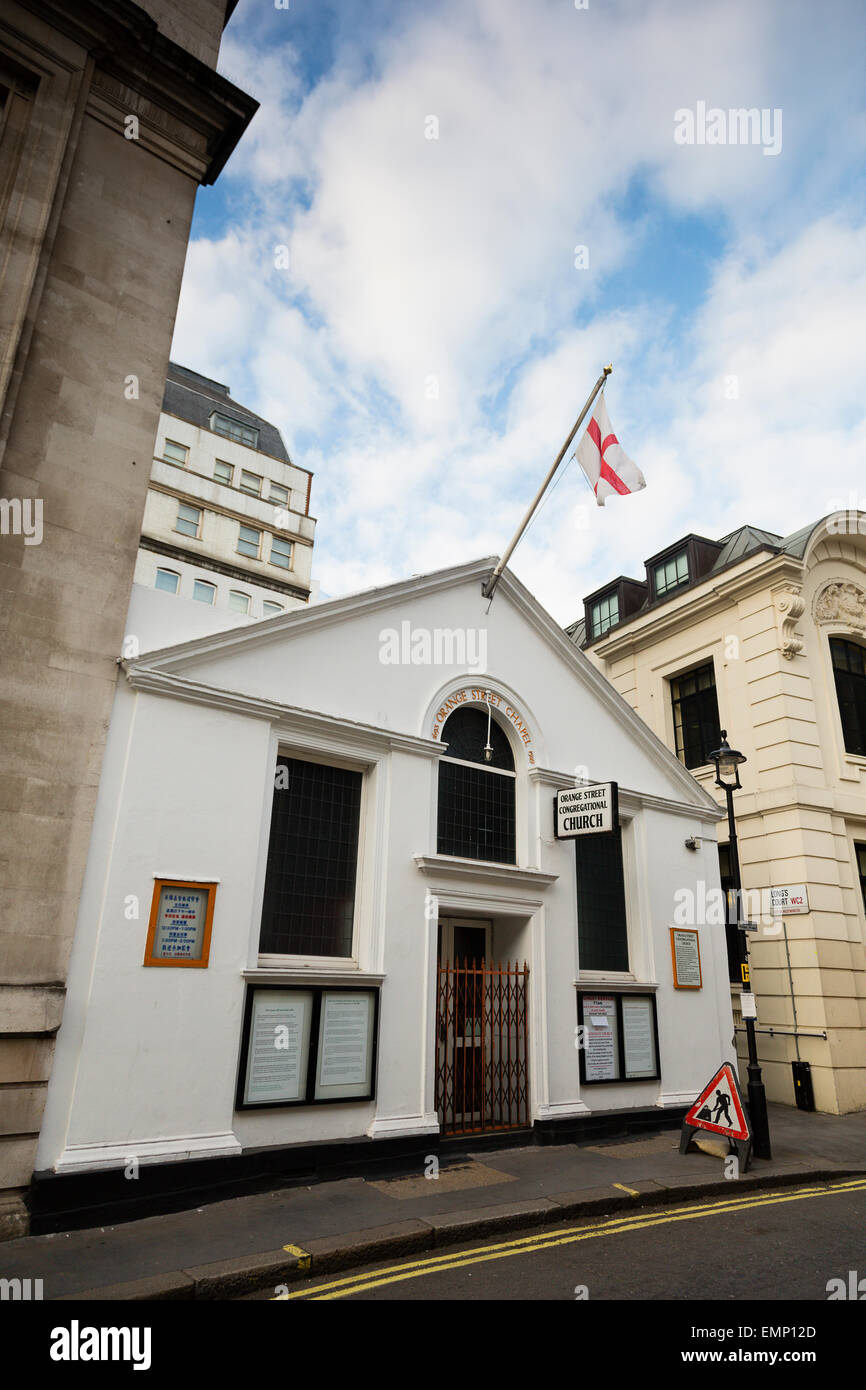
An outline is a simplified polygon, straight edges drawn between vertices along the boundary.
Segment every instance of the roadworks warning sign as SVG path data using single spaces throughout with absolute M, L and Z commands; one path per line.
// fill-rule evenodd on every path
M 734 1071 L 730 1063 L 725 1063 L 719 1069 L 701 1093 L 685 1117 L 683 1124 L 695 1129 L 702 1129 L 743 1142 L 749 1141 L 751 1137 L 748 1124 Z

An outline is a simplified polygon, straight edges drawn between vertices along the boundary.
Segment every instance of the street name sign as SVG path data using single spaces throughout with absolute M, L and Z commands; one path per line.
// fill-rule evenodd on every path
M 556 839 L 575 838 L 584 834 L 609 832 L 618 828 L 618 783 L 608 782 L 561 790 L 556 794 L 554 804 L 554 828 Z
M 807 888 L 804 884 L 772 887 L 765 891 L 769 900 L 769 908 L 772 915 L 777 916 L 786 916 L 804 914 L 810 912 Z

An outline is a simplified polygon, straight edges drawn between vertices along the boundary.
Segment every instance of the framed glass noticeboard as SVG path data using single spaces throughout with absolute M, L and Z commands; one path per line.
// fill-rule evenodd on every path
M 620 1079 L 619 1064 L 619 1032 L 617 1002 L 615 995 L 584 995 L 582 999 L 584 1032 L 584 1080 L 595 1082 L 600 1081 L 611 1081 Z
M 237 1109 L 316 1104 L 353 1100 L 372 1100 L 375 1094 L 379 988 L 314 986 L 294 988 L 253 984 L 247 990 L 241 1046 L 236 1103 Z
M 660 1078 L 656 1004 L 654 994 L 607 991 L 578 993 L 580 1079 L 582 1084 L 619 1083 Z
M 154 889 L 143 964 L 147 966 L 161 966 L 207 968 L 216 890 L 216 882 L 197 882 L 178 880 L 155 879 Z
M 371 991 L 323 990 L 320 1014 L 315 1100 L 370 1096 L 376 997 Z
M 671 927 L 670 931 L 674 981 L 674 987 L 678 989 L 702 989 L 702 974 L 700 954 L 699 934 L 696 929 Z
M 244 1094 L 250 1104 L 287 1103 L 304 1099 L 307 1087 L 307 1072 L 313 1001 L 314 996 L 310 990 L 256 990 L 251 996 L 251 1011 L 247 1036 L 247 1051 L 244 1082 Z
M 620 1001 L 625 1079 L 649 1079 L 659 1076 L 656 1042 L 654 996 L 622 995 Z

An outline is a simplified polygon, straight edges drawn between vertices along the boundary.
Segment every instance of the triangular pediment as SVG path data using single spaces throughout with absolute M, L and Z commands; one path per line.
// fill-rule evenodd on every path
M 512 573 L 506 568 L 491 601 L 481 594 L 497 560 L 488 558 L 391 584 L 157 650 L 122 664 L 133 687 L 218 705 L 221 693 L 242 707 L 278 720 L 280 711 L 300 711 L 420 740 L 439 736 L 435 715 L 451 692 L 462 690 L 466 699 L 487 689 L 499 695 L 500 719 L 516 740 L 517 749 L 538 768 L 611 781 L 706 811 L 716 804 Z

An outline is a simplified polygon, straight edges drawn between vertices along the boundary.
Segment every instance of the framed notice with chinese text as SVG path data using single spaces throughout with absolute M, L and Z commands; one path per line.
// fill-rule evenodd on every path
M 173 966 L 206 968 L 208 964 L 216 888 L 216 882 L 193 882 L 177 880 L 156 879 L 155 883 L 143 965 L 148 966 Z
M 675 989 L 702 989 L 702 973 L 700 956 L 699 935 L 697 930 L 671 927 L 670 934 Z

